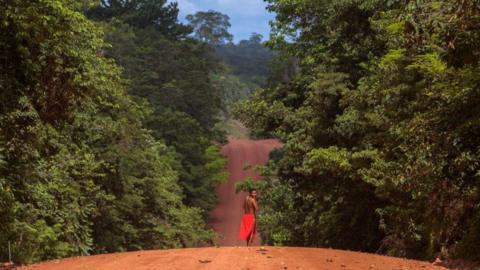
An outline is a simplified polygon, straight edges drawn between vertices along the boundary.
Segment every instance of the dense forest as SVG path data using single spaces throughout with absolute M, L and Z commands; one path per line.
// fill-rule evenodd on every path
M 270 66 L 275 56 L 272 50 L 264 46 L 262 42 L 263 36 L 257 33 L 252 33 L 248 40 L 241 40 L 236 44 L 230 43 L 216 47 L 216 53 L 231 69 L 232 74 L 238 77 L 243 81 L 255 84 L 261 87 L 265 87 L 267 83 L 267 79 L 270 73 Z
M 232 116 L 246 124 L 254 138 L 279 138 L 284 146 L 272 153 L 269 164 L 261 169 L 266 181 L 254 182 L 260 192 L 259 228 L 264 244 L 338 248 L 422 259 L 439 257 L 480 260 L 480 21 L 479 0 L 387 0 L 265 0 L 270 11 L 276 14 L 266 48 L 261 35 L 253 32 L 250 38 L 233 44 L 228 15 L 211 10 L 189 15 L 181 24 L 177 2 L 164 0 L 0 0 L 0 195 L 0 262 L 8 259 L 7 243 L 11 244 L 14 262 L 27 263 L 63 257 L 124 251 L 214 245 L 218 235 L 208 227 L 208 214 L 217 203 L 215 188 L 226 179 L 225 160 L 219 151 L 227 139 L 225 124 Z
M 3 1 L 0 11 L 0 77 L 0 244 L 0 261 L 8 258 L 6 246 L 10 241 L 14 262 L 25 263 L 61 257 L 130 250 L 197 246 L 214 244 L 217 235 L 206 226 L 209 211 L 216 205 L 215 187 L 226 179 L 225 160 L 220 154 L 220 144 L 225 141 L 225 132 L 217 127 L 224 112 L 226 95 L 219 77 L 234 76 L 215 53 L 215 46 L 194 36 L 194 25 L 178 23 L 178 4 L 157 0 L 124 1 L 120 0 L 98 1 L 51 0 L 29 1 Z M 210 28 L 221 28 L 222 24 L 213 24 Z M 237 91 L 240 83 L 231 88 Z
M 270 85 L 236 108 L 235 115 L 245 123 L 256 137 L 276 136 L 283 141 L 285 147 L 273 153 L 271 163 L 263 170 L 267 181 L 260 183 L 262 212 L 260 223 L 263 240 L 270 244 L 297 246 L 318 246 L 358 250 L 414 258 L 453 258 L 480 259 L 480 52 L 480 2 L 473 0 L 444 1 L 310 0 L 293 1 L 267 0 L 269 10 L 276 13 L 269 45 L 278 52 L 282 68 L 272 72 Z

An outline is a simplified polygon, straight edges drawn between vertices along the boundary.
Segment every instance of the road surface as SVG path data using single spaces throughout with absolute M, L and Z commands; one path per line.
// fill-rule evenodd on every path
M 74 258 L 53 261 L 30 266 L 20 270 L 349 270 L 438 270 L 447 268 L 434 266 L 427 262 L 421 262 L 361 253 L 324 249 L 294 248 L 278 248 L 266 247 L 266 251 L 262 251 L 257 247 L 222 247 L 220 248 L 209 248 L 166 250 L 148 251 L 113 254 Z
M 257 180 L 261 177 L 255 172 L 255 166 L 265 164 L 268 160 L 269 154 L 273 149 L 282 146 L 277 140 L 255 140 L 232 139 L 228 144 L 223 147 L 222 154 L 228 158 L 227 168 L 230 174 L 228 181 L 220 186 L 217 190 L 219 198 L 219 203 L 217 207 L 211 214 L 211 225 L 222 237 L 219 242 L 219 246 L 230 246 L 245 245 L 245 241 L 239 241 L 238 236 L 242 215 L 242 207 L 246 193 L 235 194 L 235 184 L 240 181 L 249 177 Z M 253 245 L 260 245 L 260 237 L 257 236 Z M 246 171 L 246 167 L 252 167 Z

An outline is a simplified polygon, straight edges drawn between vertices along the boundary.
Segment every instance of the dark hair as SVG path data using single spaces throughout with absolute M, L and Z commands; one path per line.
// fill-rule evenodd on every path
M 254 188 L 250 188 L 249 187 L 248 192 L 251 193 L 254 191 L 258 191 Z

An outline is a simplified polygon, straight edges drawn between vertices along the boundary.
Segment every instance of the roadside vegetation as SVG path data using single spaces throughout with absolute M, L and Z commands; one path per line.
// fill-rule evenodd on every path
M 359 250 L 412 258 L 461 258 L 479 260 L 480 240 L 480 79 L 480 3 L 473 0 L 449 1 L 329 1 L 307 0 L 297 1 L 267 0 L 270 10 L 276 13 L 270 46 L 278 52 L 281 69 L 273 70 L 269 87 L 255 93 L 253 97 L 236 108 L 235 115 L 244 122 L 256 137 L 279 137 L 285 146 L 272 154 L 272 161 L 265 171 L 267 181 L 263 183 L 261 228 L 263 240 L 270 244 L 296 246 L 317 246 Z

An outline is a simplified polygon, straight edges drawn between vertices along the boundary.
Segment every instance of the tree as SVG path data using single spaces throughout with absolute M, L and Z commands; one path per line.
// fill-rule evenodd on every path
M 212 10 L 205 12 L 199 11 L 193 15 L 189 15 L 186 17 L 189 22 L 189 24 L 193 29 L 194 33 L 194 37 L 203 42 L 215 46 L 224 44 L 233 40 L 233 36 L 228 32 L 228 29 L 231 25 L 229 21 L 230 20 L 229 16 Z
M 250 37 L 249 40 L 250 43 L 255 44 L 261 44 L 263 37 L 264 36 L 258 33 L 253 32 Z
M 267 81 L 267 77 L 269 73 L 269 64 L 275 56 L 274 52 L 262 44 L 262 35 L 253 32 L 248 40 L 242 40 L 235 44 L 231 43 L 227 44 L 219 45 L 215 47 L 215 54 L 220 57 L 223 61 L 231 70 L 232 74 L 239 77 L 244 83 L 257 85 L 259 85 L 250 90 L 251 92 L 260 86 L 265 86 Z
M 191 29 L 183 24 L 178 23 L 178 15 L 179 11 L 177 2 L 172 2 L 167 4 L 167 0 L 101 0 L 100 4 L 96 7 L 87 9 L 86 14 L 91 18 L 102 20 L 109 20 L 113 18 L 121 19 L 133 27 L 144 28 L 152 27 L 166 37 L 173 39 L 179 39 L 183 38 L 190 33 Z
M 284 142 L 284 147 L 269 168 L 265 187 L 264 210 L 259 222 L 268 234 L 263 238 L 275 244 L 326 246 L 381 252 L 392 255 L 420 258 L 447 257 L 479 258 L 473 251 L 479 248 L 478 206 L 480 202 L 478 175 L 480 160 L 477 122 L 480 117 L 476 104 L 480 97 L 478 75 L 480 54 L 478 45 L 480 9 L 476 1 L 463 1 L 460 6 L 454 1 L 386 1 L 289 1 L 269 0 L 269 9 L 277 14 L 270 45 L 282 51 L 283 55 L 298 58 L 299 72 L 292 79 L 283 81 L 257 93 L 236 110 L 236 115 L 258 134 L 279 136 Z

